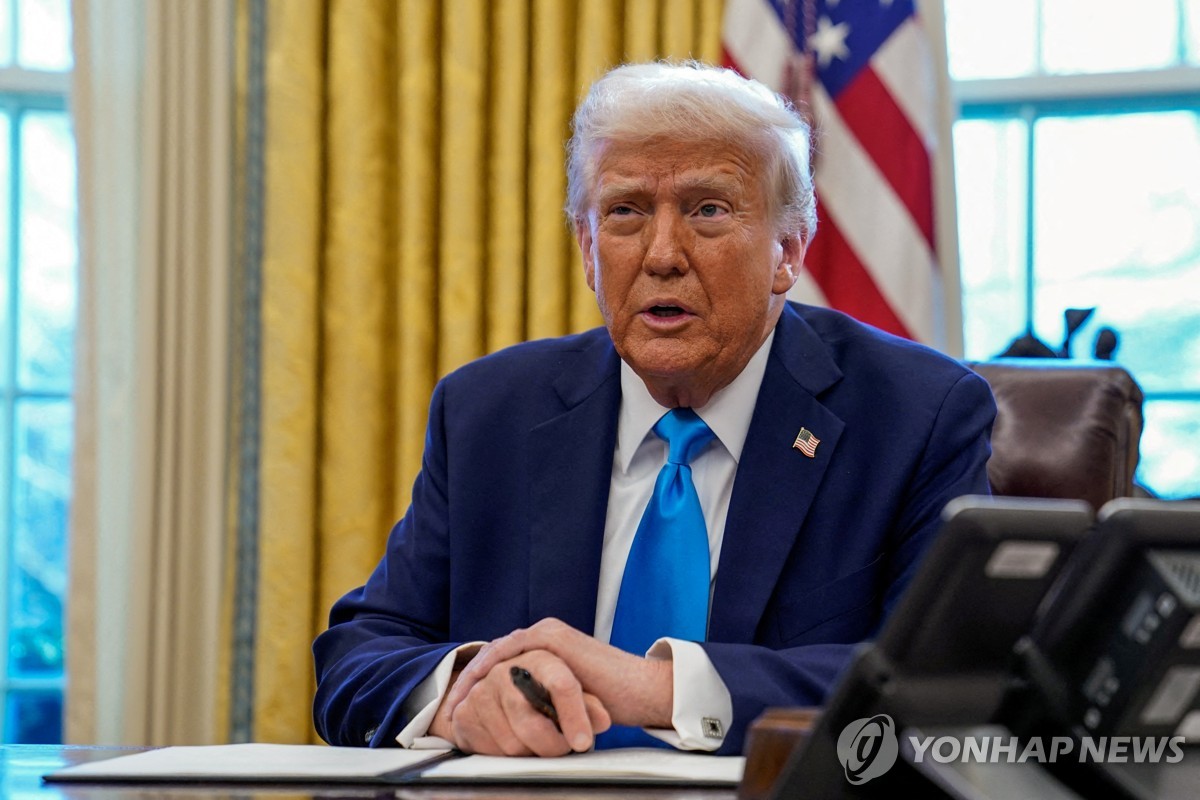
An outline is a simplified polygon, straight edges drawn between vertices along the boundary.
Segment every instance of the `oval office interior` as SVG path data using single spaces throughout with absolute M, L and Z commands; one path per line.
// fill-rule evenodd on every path
M 0 693 L 9 789 L 69 795 L 142 790 L 44 787 L 35 778 L 64 764 L 125 751 L 28 750 L 27 746 L 145 747 L 242 742 L 315 743 L 313 641 L 329 628 L 329 609 L 370 575 L 409 506 L 439 423 L 436 386 L 461 367 L 521 343 L 577 335 L 605 322 L 564 206 L 570 201 L 563 153 L 574 111 L 594 81 L 617 64 L 691 60 L 732 67 L 784 96 L 817 131 L 810 156 L 818 223 L 787 296 L 813 325 L 827 307 L 934 350 L 983 379 L 996 405 L 986 483 L 995 497 L 1085 501 L 1096 514 L 1113 498 L 1152 498 L 1172 507 L 1200 493 L 1200 129 L 1200 11 L 1187 1 L 1128 4 L 1033 0 L 996 8 L 966 0 L 772 3 L 765 0 L 501 0 L 494 2 L 275 0 L 0 0 L 0 174 L 5 182 L 0 392 L 0 554 L 8 592 L 0 600 Z M 764 625 L 764 640 L 819 639 L 830 609 L 847 614 L 833 626 L 875 640 L 855 597 L 882 580 L 878 566 L 807 598 L 747 578 L 765 561 L 784 569 L 791 551 L 746 546 L 755 525 L 733 522 L 714 596 L 716 638 Z M 570 623 L 640 643 L 639 615 L 618 601 L 621 568 L 602 591 L 599 565 L 559 570 L 508 544 L 487 552 L 456 599 L 506 618 L 538 592 L 499 602 L 484 590 L 516 563 L 550 594 L 588 587 Z M 749 757 L 742 798 L 786 794 L 796 718 L 812 728 L 818 708 L 787 703 L 756 719 L 696 713 L 694 741 L 733 742 Z M 810 493 L 826 504 L 850 439 L 806 416 L 788 429 L 782 453 L 825 476 L 777 496 L 765 481 L 752 497 L 780 507 Z M 1195 679 L 1184 646 L 1145 657 L 1144 692 L 1173 676 L 1162 696 L 1095 695 L 1173 725 L 1189 738 L 1186 710 Z M 607 509 L 569 487 L 588 457 L 607 480 L 617 443 L 602 458 L 589 422 L 569 449 L 544 458 L 536 507 L 584 506 L 603 523 Z M 1064 638 L 1039 612 L 1005 617 L 1051 652 L 1018 648 L 1004 679 L 1107 685 L 1062 657 Z M 879 645 L 898 664 L 919 651 L 962 665 L 1009 640 L 963 624 L 964 656 L 918 621 Z M 520 408 L 472 424 L 467 461 L 511 444 Z M 523 503 L 514 468 L 471 484 L 482 510 Z M 905 447 L 880 426 L 863 460 L 862 497 L 892 492 L 870 470 Z M 878 416 L 920 417 L 906 402 L 932 385 L 920 379 L 876 398 Z M 1109 775 L 1129 797 L 1171 795 L 1158 776 L 1130 768 Z M 1155 555 L 1113 584 L 1166 581 L 1189 563 Z M 504 366 L 465 390 L 480 407 L 517 373 Z M 869 694 L 894 665 L 868 659 L 845 673 Z M 1101 718 L 1107 736 L 1141 735 L 1147 724 Z M 532 521 L 552 553 L 573 553 L 544 522 Z M 678 472 L 693 468 L 703 511 L 707 464 L 681 459 Z M 955 724 L 995 722 L 963 699 Z M 392 745 L 398 732 L 372 724 L 354 734 Z M 785 368 L 799 375 L 819 358 L 807 350 Z M 813 547 L 812 558 L 853 560 L 833 547 Z M 954 784 L 955 774 L 914 771 L 921 780 Z M 1075 774 L 1077 795 L 1106 792 Z M 750 459 L 763 444 L 757 426 L 744 447 Z M 603 590 L 612 620 L 590 612 Z M 778 336 L 795 344 L 791 311 Z M 1013 711 L 1010 730 L 1037 722 Z M 832 673 L 811 678 L 836 695 Z M 546 430 L 547 453 L 566 433 Z M 1093 707 L 1066 705 L 1081 721 Z

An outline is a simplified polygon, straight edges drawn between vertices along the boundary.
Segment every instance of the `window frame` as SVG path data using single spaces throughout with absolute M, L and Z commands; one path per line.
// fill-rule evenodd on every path
M 1200 66 L 1182 64 L 1167 68 L 1122 72 L 1073 74 L 1051 74 L 1040 72 L 1020 77 L 955 79 L 951 76 L 950 87 L 956 111 L 955 121 L 1021 121 L 1024 125 L 1026 160 L 1023 193 L 1025 233 L 1023 275 L 1023 330 L 1034 330 L 1038 289 L 1038 267 L 1034 250 L 1037 223 L 1035 166 L 1036 140 L 1035 124 L 1040 119 L 1119 115 L 1153 112 L 1190 112 L 1200 117 Z M 1143 390 L 1146 405 L 1159 401 L 1193 402 L 1200 411 L 1200 386 Z
M 1150 73 L 1100 73 L 1081 75 L 1046 75 L 1015 78 L 951 81 L 957 112 L 955 121 L 1021 121 L 1025 126 L 1026 168 L 1024 192 L 1024 218 L 1026 229 L 1023 278 L 1025 282 L 1023 330 L 1033 330 L 1035 317 L 1036 269 L 1034 250 L 1036 215 L 1034 167 L 1035 159 L 1035 124 L 1039 119 L 1057 117 L 1110 116 L 1151 112 L 1195 112 L 1200 106 L 1200 67 L 1177 67 Z M 1200 399 L 1200 387 L 1195 391 L 1184 392 L 1186 399 Z M 1153 399 L 1169 399 L 1166 392 L 1156 392 Z

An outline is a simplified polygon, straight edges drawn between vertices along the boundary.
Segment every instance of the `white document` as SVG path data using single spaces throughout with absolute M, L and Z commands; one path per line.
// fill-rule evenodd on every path
M 630 748 L 573 754 L 559 758 L 472 756 L 439 762 L 422 771 L 421 780 L 448 781 L 515 781 L 650 782 L 691 783 L 736 785 L 741 780 L 746 758 L 739 756 L 720 756 L 654 748 Z
M 374 781 L 390 773 L 409 768 L 444 755 L 450 751 L 383 749 L 250 743 L 228 745 L 167 747 L 73 766 L 47 776 L 49 780 L 91 780 L 166 781 L 170 780 L 247 781 Z
M 742 776 L 746 759 L 736 756 L 723 757 L 653 748 L 636 748 L 572 754 L 561 758 L 464 756 L 452 750 L 427 750 L 383 749 L 251 743 L 228 745 L 167 747 L 76 765 L 45 776 L 47 781 L 196 782 L 322 783 L 341 782 L 376 783 L 473 782 L 655 783 L 737 785 Z

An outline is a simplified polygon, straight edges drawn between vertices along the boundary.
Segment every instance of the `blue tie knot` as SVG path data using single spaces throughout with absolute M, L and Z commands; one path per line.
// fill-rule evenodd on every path
M 676 408 L 664 415 L 655 425 L 653 429 L 656 435 L 667 442 L 669 450 L 668 462 L 681 465 L 688 465 L 714 437 L 714 434 L 702 419 L 689 408 Z

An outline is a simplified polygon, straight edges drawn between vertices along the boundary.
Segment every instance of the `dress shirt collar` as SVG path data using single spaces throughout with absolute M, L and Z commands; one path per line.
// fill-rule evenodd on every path
M 710 428 L 736 462 L 740 460 L 775 333 L 774 328 L 741 372 L 732 382 L 715 393 L 704 407 L 693 409 Z M 620 364 L 622 393 L 618 424 L 617 463 L 622 472 L 627 472 L 637 450 L 660 418 L 670 410 L 658 404 L 632 368 L 622 360 Z

